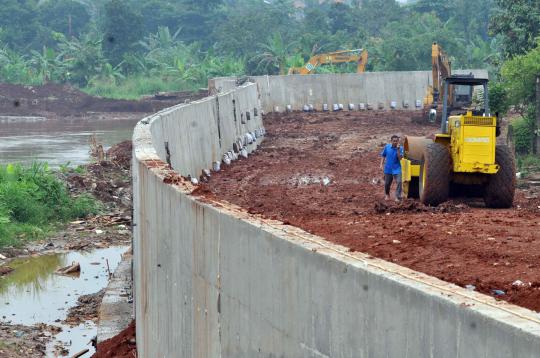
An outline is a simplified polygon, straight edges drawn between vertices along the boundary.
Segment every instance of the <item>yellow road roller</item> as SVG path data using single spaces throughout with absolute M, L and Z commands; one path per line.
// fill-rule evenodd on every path
M 440 133 L 436 134 L 434 140 L 421 137 L 406 137 L 404 143 L 405 155 L 401 162 L 404 195 L 408 197 L 418 197 L 424 205 L 436 206 L 448 200 L 449 196 L 463 194 L 477 196 L 483 196 L 486 206 L 492 208 L 507 208 L 513 205 L 515 186 L 515 162 L 513 154 L 506 145 L 496 145 L 496 138 L 500 133 L 497 116 L 492 116 L 489 109 L 488 80 L 474 77 L 454 75 L 444 79 L 442 116 Z M 448 104 L 449 93 L 456 90 L 456 86 L 483 86 L 483 92 L 481 108 L 451 108 Z

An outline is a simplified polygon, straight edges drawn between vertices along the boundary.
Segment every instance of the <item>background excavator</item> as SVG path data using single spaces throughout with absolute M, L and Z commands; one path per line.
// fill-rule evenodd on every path
M 368 51 L 361 49 L 356 49 L 352 50 L 346 50 L 314 55 L 309 60 L 303 67 L 293 67 L 289 69 L 288 74 L 309 74 L 314 73 L 315 69 L 321 65 L 330 64 L 348 63 L 357 62 L 357 73 L 361 73 L 365 72 L 365 68 L 368 60 Z
M 424 117 L 431 123 L 441 120 L 442 110 L 442 96 L 444 79 L 452 76 L 451 62 L 449 57 L 438 43 L 433 43 L 431 59 L 432 65 L 432 78 L 433 84 L 428 86 L 427 92 L 424 98 Z M 459 109 L 463 109 L 470 106 L 472 102 L 473 92 L 474 88 L 470 86 L 458 85 L 449 85 L 447 103 L 449 111 Z M 473 74 L 461 76 L 473 78 Z

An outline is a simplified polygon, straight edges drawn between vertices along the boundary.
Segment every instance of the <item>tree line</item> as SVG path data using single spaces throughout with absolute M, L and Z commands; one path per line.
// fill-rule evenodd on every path
M 431 65 L 431 42 L 439 42 L 452 59 L 453 68 L 488 68 L 492 81 L 492 99 L 497 110 L 502 112 L 512 107 L 524 114 L 526 129 L 534 125 L 534 81 L 539 72 L 540 1 L 534 0 L 415 0 L 404 5 L 394 0 L 355 0 L 348 4 L 315 0 L 294 1 L 288 0 L 3 0 L 0 10 L 0 81 L 25 84 L 41 84 L 49 82 L 71 83 L 93 94 L 115 97 L 135 97 L 160 90 L 193 89 L 206 85 L 207 78 L 226 75 L 276 74 L 291 67 L 301 66 L 314 54 L 344 49 L 366 48 L 370 53 L 367 71 L 428 70 Z M 332 72 L 352 71 L 354 66 L 342 65 L 319 69 Z

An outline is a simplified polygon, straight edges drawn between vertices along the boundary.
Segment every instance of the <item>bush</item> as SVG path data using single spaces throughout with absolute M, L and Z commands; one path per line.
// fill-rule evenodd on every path
M 0 166 L 0 246 L 10 244 L 17 244 L 26 239 L 36 239 L 42 237 L 60 223 L 92 214 L 97 213 L 98 205 L 96 201 L 88 196 L 82 196 L 74 198 L 70 197 L 65 185 L 49 170 L 47 165 L 35 163 L 28 167 L 10 164 L 5 166 Z
M 534 107 L 530 106 L 528 108 L 527 114 L 523 117 L 512 122 L 514 138 L 515 147 L 516 153 L 523 155 L 532 153 L 534 136 L 535 124 L 535 111 Z
M 145 95 L 152 95 L 158 92 L 178 91 L 191 90 L 195 90 L 204 84 L 188 84 L 178 80 L 167 79 L 163 79 L 159 77 L 149 76 L 134 76 L 123 80 L 93 79 L 83 91 L 91 95 L 109 98 L 120 99 L 138 99 Z

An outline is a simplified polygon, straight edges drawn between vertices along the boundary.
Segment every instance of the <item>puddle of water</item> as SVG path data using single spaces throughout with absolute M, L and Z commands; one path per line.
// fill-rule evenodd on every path
M 97 332 L 97 328 L 93 322 L 86 322 L 75 327 L 71 327 L 55 322 L 66 318 L 69 308 L 75 306 L 79 296 L 95 293 L 108 285 L 107 259 L 112 273 L 121 261 L 121 255 L 127 251 L 128 247 L 111 247 L 87 252 L 73 252 L 62 254 L 45 255 L 12 261 L 9 265 L 15 269 L 12 273 L 0 279 L 0 318 L 5 322 L 10 321 L 15 324 L 32 325 L 39 323 L 44 323 L 61 327 L 62 331 L 48 347 L 48 356 L 53 356 L 54 345 L 59 342 L 68 349 L 70 356 L 86 348 L 94 351 L 89 341 Z M 55 270 L 68 265 L 74 262 L 79 262 L 81 266 L 81 272 L 79 277 L 66 276 L 54 274 Z
M 125 140 L 131 139 L 134 128 L 139 119 L 119 119 L 108 121 L 50 121 L 34 123 L 0 123 L 0 164 L 12 163 L 16 162 L 29 163 L 33 161 L 47 161 L 52 168 L 56 168 L 68 162 L 73 166 L 85 164 L 90 162 L 89 149 L 89 140 L 92 135 L 96 135 L 98 142 L 103 144 L 106 151 L 110 146 Z

